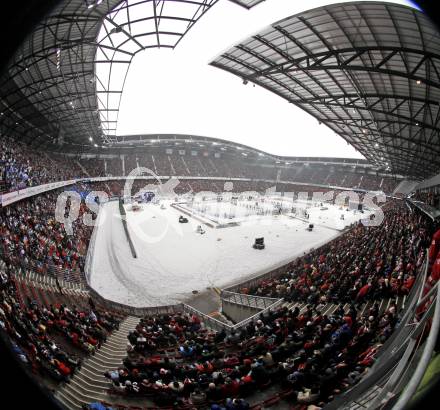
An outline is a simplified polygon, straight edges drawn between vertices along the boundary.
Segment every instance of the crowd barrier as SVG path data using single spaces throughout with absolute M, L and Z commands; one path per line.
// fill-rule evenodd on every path
M 239 304 L 261 310 L 265 309 L 273 304 L 279 300 L 279 298 L 273 298 L 250 295 L 233 292 L 225 290 L 222 290 L 220 296 L 223 301 L 227 301 L 231 303 Z
M 407 202 L 408 202 L 412 205 L 417 208 L 425 214 L 433 221 L 434 221 L 439 218 L 440 218 L 440 210 L 433 207 L 421 201 L 419 201 L 408 199 Z
M 353 188 L 321 184 L 271 179 L 251 178 L 210 177 L 194 176 L 171 176 L 167 175 L 153 176 L 147 176 L 141 175 L 139 176 L 120 176 L 98 177 L 81 178 L 65 181 L 58 181 L 18 190 L 10 192 L 0 195 L 0 202 L 1 206 L 6 206 L 23 199 L 49 191 L 82 182 L 103 182 L 124 180 L 166 180 L 173 178 L 180 180 L 211 180 L 215 181 L 260 182 L 269 183 L 275 186 L 278 184 L 322 188 L 328 190 L 353 191 Z M 379 194 L 381 191 L 374 192 L 362 189 L 355 189 L 356 192 L 365 193 L 370 192 Z
M 0 203 L 2 207 L 6 206 L 20 200 L 46 192 L 74 184 L 78 180 L 70 180 L 66 181 L 59 181 L 27 188 L 15 191 L 0 195 Z
M 324 410 L 338 410 L 360 408 L 382 408 L 386 402 L 394 398 L 400 394 L 410 376 L 412 360 L 417 358 L 417 352 L 421 345 L 421 336 L 434 312 L 435 303 L 430 306 L 421 318 L 417 317 L 418 308 L 424 304 L 428 298 L 434 295 L 438 290 L 438 283 L 431 293 L 422 298 L 422 294 L 428 275 L 428 262 L 426 256 L 419 274 L 407 299 L 403 310 L 399 315 L 399 321 L 393 333 L 379 350 L 375 358 L 375 362 L 360 382 L 325 406 Z M 437 315 L 437 327 L 440 319 Z

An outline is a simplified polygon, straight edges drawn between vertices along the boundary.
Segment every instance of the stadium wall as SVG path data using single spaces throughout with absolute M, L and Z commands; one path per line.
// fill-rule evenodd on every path
M 103 182 L 132 179 L 155 180 L 167 180 L 171 178 L 175 178 L 181 180 L 202 180 L 225 181 L 263 182 L 271 183 L 275 185 L 280 184 L 302 186 L 310 186 L 319 188 L 348 191 L 352 191 L 352 188 L 320 184 L 290 181 L 244 178 L 216 177 L 184 176 L 159 176 L 155 177 L 147 176 L 116 176 L 112 177 L 102 177 L 82 178 L 66 181 L 59 181 L 15 191 L 0 195 L 0 203 L 3 207 L 23 199 L 49 191 L 81 182 Z M 363 189 L 355 189 L 359 192 L 371 192 Z

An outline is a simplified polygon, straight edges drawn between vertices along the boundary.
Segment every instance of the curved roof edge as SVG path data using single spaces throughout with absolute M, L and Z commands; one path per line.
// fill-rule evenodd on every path
M 440 171 L 440 104 L 440 34 L 436 27 L 422 12 L 408 6 L 376 1 L 360 1 L 327 5 L 299 13 L 281 20 L 229 49 L 210 63 L 242 78 L 244 84 L 251 82 L 262 86 L 301 108 L 338 134 L 365 156 L 371 163 L 389 168 L 392 172 L 421 179 Z

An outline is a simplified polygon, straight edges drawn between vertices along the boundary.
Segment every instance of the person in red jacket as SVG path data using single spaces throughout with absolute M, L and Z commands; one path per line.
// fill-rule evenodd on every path
M 440 277 L 440 252 L 439 252 L 432 268 L 431 276 L 433 284 L 437 282 Z
M 364 298 L 367 294 L 371 286 L 370 284 L 367 284 L 360 288 L 360 289 L 356 297 L 356 301 L 357 299 L 358 301 Z
M 53 360 L 53 361 L 56 366 L 58 370 L 62 375 L 67 377 L 68 376 L 71 374 L 71 369 L 62 362 L 56 359 Z
M 222 387 L 223 397 L 237 397 L 239 393 L 239 389 L 240 385 L 239 384 L 236 380 L 232 380 L 231 378 L 227 377 L 225 381 L 225 383 Z

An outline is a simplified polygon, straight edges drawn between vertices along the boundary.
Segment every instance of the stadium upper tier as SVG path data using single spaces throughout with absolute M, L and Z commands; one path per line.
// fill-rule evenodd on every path
M 391 194 L 402 179 L 380 172 L 363 160 L 334 158 L 292 157 L 276 157 L 248 147 L 221 140 L 191 137 L 167 138 L 163 136 L 157 136 L 140 147 L 132 135 L 125 143 L 117 148 L 107 150 L 105 154 L 66 155 L 31 149 L 25 144 L 3 137 L 0 141 L 1 145 L 0 170 L 0 191 L 6 192 L 51 182 L 80 178 L 110 176 L 117 177 L 129 175 L 132 170 L 139 167 L 147 168 L 157 175 L 166 177 L 175 176 L 238 178 L 294 182 L 379 191 Z

